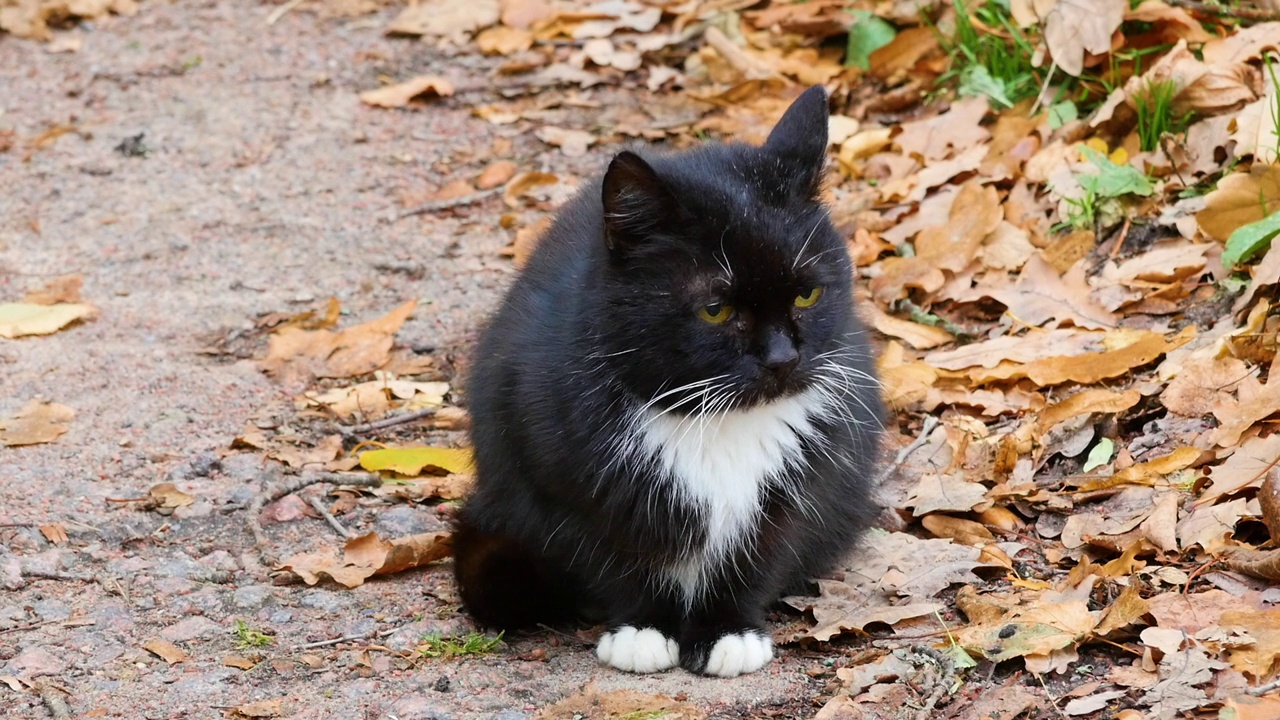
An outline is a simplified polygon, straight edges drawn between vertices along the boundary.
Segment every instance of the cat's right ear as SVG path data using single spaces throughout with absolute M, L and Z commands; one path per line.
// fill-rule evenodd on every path
M 614 157 L 604 177 L 602 194 L 606 243 L 611 251 L 624 251 L 644 241 L 678 215 L 680 210 L 679 202 L 663 181 L 646 161 L 635 153 L 624 151 Z

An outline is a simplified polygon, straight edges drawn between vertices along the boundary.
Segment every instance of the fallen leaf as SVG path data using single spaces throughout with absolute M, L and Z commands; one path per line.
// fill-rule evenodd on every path
M 1224 242 L 1240 227 L 1256 222 L 1280 210 L 1280 166 L 1256 162 L 1248 173 L 1231 173 L 1219 180 L 1215 189 L 1205 197 L 1205 208 L 1195 215 L 1200 229 L 1211 238 Z
M 475 41 L 480 50 L 488 55 L 508 55 L 526 50 L 532 46 L 534 39 L 533 33 L 525 29 L 517 28 L 504 25 L 498 25 L 484 30 L 476 36 Z
M 979 369 L 970 371 L 970 378 L 977 383 L 1011 380 L 1024 377 L 1041 386 L 1056 385 L 1068 382 L 1091 384 L 1110 378 L 1118 377 L 1147 364 L 1169 351 L 1189 342 L 1195 334 L 1195 326 L 1188 326 L 1168 341 L 1158 333 L 1143 331 L 1127 334 L 1120 339 L 1121 345 L 1115 349 L 1101 352 L 1047 358 L 1022 365 L 998 366 L 991 370 Z
M 69 407 L 61 404 L 32 400 L 27 402 L 17 414 L 10 418 L 0 419 L 0 442 L 9 447 L 39 444 L 52 442 L 69 430 L 68 422 L 74 418 L 76 412 Z
M 155 509 L 161 511 L 167 510 L 171 512 L 176 508 L 190 505 L 195 502 L 195 497 L 188 494 L 178 489 L 175 484 L 168 482 L 153 485 L 148 492 L 149 505 Z
M 1025 608 L 1016 608 L 995 622 L 967 626 L 955 632 L 956 639 L 966 650 L 996 662 L 1018 657 L 1046 654 L 1052 651 L 1072 647 L 1084 639 L 1097 626 L 1098 621 L 1084 600 L 1067 599 L 1060 602 L 1040 604 Z
M 69 541 L 69 538 L 64 527 L 58 523 L 40 524 L 39 529 L 42 535 L 51 543 L 55 545 L 60 545 Z
M 284 699 L 272 699 L 238 705 L 231 710 L 233 717 L 254 718 L 269 718 L 281 716 L 284 712 Z
M 917 349 L 928 349 L 954 341 L 954 337 L 943 329 L 890 316 L 882 311 L 875 305 L 870 303 L 861 308 L 871 315 L 873 327 L 886 335 L 904 340 L 908 344 Z
M 985 501 L 987 489 L 984 485 L 966 480 L 958 474 L 925 473 L 908 498 L 904 507 L 913 508 L 913 515 L 917 517 L 940 511 L 968 512 Z
M 922 518 L 921 523 L 923 527 L 936 537 L 951 539 L 962 544 L 974 546 L 981 546 L 995 539 L 993 535 L 983 524 L 961 518 L 937 514 L 931 514 Z
M 91 318 L 97 313 L 91 305 L 75 303 L 60 303 L 51 305 L 27 303 L 0 303 L 0 337 L 11 339 L 27 336 L 52 334 L 76 321 Z
M 325 406 L 337 417 L 343 419 L 358 416 L 366 420 L 377 419 L 393 408 L 413 410 L 443 405 L 445 396 L 450 392 L 450 384 L 443 382 L 420 382 L 401 380 L 380 371 L 374 371 L 374 380 L 346 387 L 333 388 L 324 392 L 310 391 L 305 394 L 306 404 L 314 406 Z
M 1041 327 L 1049 320 L 1069 321 L 1076 326 L 1091 329 L 1103 329 L 1117 326 L 1118 318 L 1092 298 L 1082 265 L 1077 265 L 1063 277 L 1039 255 L 1033 255 L 1027 261 L 1018 280 L 1011 285 L 983 290 L 983 294 L 998 301 L 1009 309 L 1009 313 L 1025 324 L 1034 327 Z
M 172 643 L 166 640 L 157 637 L 146 641 L 142 646 L 143 648 L 159 657 L 170 665 L 186 661 L 190 658 L 184 651 Z
M 416 308 L 416 301 L 409 301 L 383 317 L 336 332 L 327 329 L 307 330 L 291 327 L 283 327 L 270 337 L 267 356 L 260 364 L 263 370 L 287 386 L 295 386 L 305 384 L 315 377 L 341 378 L 371 373 L 384 365 L 388 360 L 395 334 Z
M 991 109 L 985 97 L 960 98 L 952 104 L 948 111 L 931 118 L 903 123 L 900 132 L 893 140 L 904 153 L 918 155 L 921 159 L 929 161 L 945 159 L 954 151 L 963 151 L 982 144 L 990 138 L 990 132 L 980 124 Z
M 360 464 L 365 470 L 376 471 L 385 470 L 408 476 L 417 476 L 424 472 L 443 471 L 450 473 L 464 473 L 471 470 L 473 462 L 471 449 L 467 448 L 407 447 L 398 447 L 364 451 L 359 454 Z
M 1273 434 L 1265 438 L 1253 437 L 1245 440 L 1236 448 L 1234 453 L 1219 465 L 1209 470 L 1209 478 L 1213 483 L 1200 494 L 1197 504 L 1209 504 L 1219 498 L 1237 493 L 1248 488 L 1261 487 L 1262 483 L 1280 462 L 1280 434 Z
M 432 2 L 409 5 L 387 26 L 386 33 L 396 35 L 421 35 L 454 37 L 470 33 L 497 23 L 499 19 L 500 7 L 498 0 L 432 0 Z
M 1058 0 L 1051 4 L 1051 9 L 1041 15 L 1044 36 L 1050 55 L 1062 70 L 1073 77 L 1079 77 L 1083 71 L 1086 53 L 1101 54 L 1110 52 L 1112 35 L 1120 26 L 1129 7 L 1127 0 Z M 1046 3 L 1036 2 L 1037 9 Z
M 276 570 L 295 574 L 310 586 L 327 577 L 348 588 L 358 587 L 371 576 L 398 572 L 430 563 L 448 556 L 451 551 L 451 533 L 438 532 L 407 536 L 386 541 L 373 532 L 348 540 L 340 552 L 333 548 L 296 554 L 286 559 Z
M 1241 435 L 1258 422 L 1280 411 L 1280 376 L 1272 376 L 1265 385 L 1252 375 L 1246 375 L 1238 384 L 1235 398 L 1228 395 L 1219 395 L 1212 412 L 1221 425 L 1212 433 L 1213 442 L 1221 446 L 1232 446 L 1239 442 Z
M 83 284 L 83 276 L 78 274 L 60 276 L 48 282 L 42 289 L 30 292 L 24 297 L 23 302 L 40 305 L 75 304 L 81 303 L 81 291 Z
M 423 75 L 399 83 L 361 93 L 360 98 L 363 103 L 373 106 L 387 108 L 398 108 L 407 106 L 415 98 L 448 97 L 454 94 L 454 87 L 451 82 L 441 77 Z
M 481 190 L 488 189 L 504 185 L 513 178 L 517 170 L 516 164 L 510 161 L 500 160 L 488 165 L 476 181 L 476 187 Z
M 563 154 L 568 157 L 580 157 L 585 155 L 590 145 L 594 144 L 597 139 L 591 134 L 585 131 L 569 129 L 552 126 L 544 126 L 537 129 L 534 134 L 539 139 L 549 144 L 560 148 Z
M 237 655 L 226 655 L 221 660 L 221 665 L 248 671 L 252 669 L 258 664 L 258 660 L 254 660 Z

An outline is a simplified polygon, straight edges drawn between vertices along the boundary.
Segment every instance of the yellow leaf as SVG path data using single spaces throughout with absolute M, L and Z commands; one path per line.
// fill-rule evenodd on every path
M 26 303 L 0 303 L 0 337 L 11 339 L 31 335 L 45 335 L 53 333 L 75 321 L 91 317 L 96 310 L 88 304 L 68 303 L 45 305 Z
M 403 447 L 372 450 L 361 453 L 359 457 L 361 467 L 370 471 L 388 470 L 402 475 L 417 476 L 427 469 L 441 470 L 452 473 L 468 473 L 472 467 L 472 453 L 470 448 Z

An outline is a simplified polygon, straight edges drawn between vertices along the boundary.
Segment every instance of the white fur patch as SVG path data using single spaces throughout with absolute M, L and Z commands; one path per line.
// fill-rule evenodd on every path
M 598 659 L 603 663 L 620 670 L 638 673 L 651 673 L 669 669 L 676 666 L 679 661 L 679 651 L 676 641 L 663 635 L 659 630 L 652 628 L 638 629 L 632 626 L 622 626 L 615 630 L 604 633 L 598 642 L 596 652 Z
M 802 438 L 813 433 L 811 418 L 826 409 L 827 396 L 817 388 L 748 409 L 701 415 L 678 415 L 649 409 L 641 420 L 639 443 L 645 455 L 656 459 L 671 477 L 676 491 L 684 502 L 700 507 L 707 523 L 706 542 L 668 570 L 669 579 L 678 587 L 687 604 L 692 604 L 704 591 L 710 571 L 736 551 L 755 527 L 762 509 L 763 490 L 789 467 L 803 462 Z
M 727 678 L 734 677 L 759 670 L 771 661 L 773 654 L 772 639 L 753 630 L 742 633 L 723 636 L 712 648 L 703 673 Z

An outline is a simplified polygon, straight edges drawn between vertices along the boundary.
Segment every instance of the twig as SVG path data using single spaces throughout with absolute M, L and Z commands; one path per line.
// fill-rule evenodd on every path
M 1169 5 L 1185 8 L 1192 11 L 1209 15 L 1255 21 L 1269 21 L 1280 20 L 1280 12 L 1271 10 L 1221 6 L 1213 5 L 1195 0 L 1167 0 Z
M 370 639 L 376 637 L 387 637 L 395 632 L 400 628 L 389 628 L 380 631 L 351 635 L 303 644 L 291 648 L 291 651 L 296 651 L 330 646 L 340 644 L 344 642 L 350 642 Z
M 394 220 L 398 220 L 417 215 L 433 213 L 452 208 L 473 204 L 499 194 L 505 189 L 501 186 L 452 199 L 433 201 L 399 214 Z
M 324 506 L 319 497 L 313 495 L 309 495 L 305 497 L 306 502 L 324 519 L 325 519 L 338 534 L 345 539 L 350 539 L 352 536 L 351 532 L 342 525 Z
M 266 20 L 266 26 L 272 26 L 284 16 L 302 4 L 306 0 L 289 0 L 287 2 L 274 9 L 269 15 Z
M 253 536 L 262 561 L 267 565 L 275 565 L 277 560 L 266 552 L 269 542 L 261 525 L 259 517 L 265 506 L 281 498 L 311 485 L 322 483 L 330 483 L 363 487 L 381 487 L 382 479 L 377 475 L 361 473 L 318 473 L 316 474 L 300 476 L 289 481 L 269 486 L 256 496 L 249 505 L 246 523 Z
M 1280 688 L 1280 680 L 1276 680 L 1264 685 L 1254 688 L 1250 688 L 1245 691 L 1248 695 L 1260 696 L 1274 691 Z
M 337 428 L 339 433 L 347 437 L 355 435 L 369 433 L 412 422 L 435 415 L 438 408 L 425 408 L 416 411 L 390 417 L 375 421 L 347 427 L 341 426 Z
M 939 422 L 935 416 L 928 416 L 923 421 L 920 433 L 914 441 L 898 452 L 894 462 L 888 467 L 884 469 L 876 479 L 874 484 L 878 486 L 884 482 L 895 471 L 902 465 L 911 453 L 928 443 L 930 435 Z
M 68 694 L 45 681 L 39 684 L 39 693 L 43 703 L 55 720 L 71 720 L 71 711 L 66 700 Z
M 1035 116 L 1042 103 L 1050 82 L 1057 68 L 1056 61 L 1051 63 L 1050 68 L 1040 90 L 1036 96 L 1036 100 L 1029 112 L 1029 117 Z
M 84 582 L 89 583 L 97 581 L 94 576 L 71 573 L 64 573 L 36 570 L 31 570 L 23 569 L 23 575 L 27 577 L 50 580 Z

